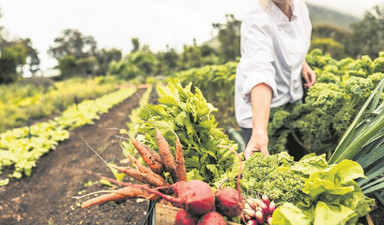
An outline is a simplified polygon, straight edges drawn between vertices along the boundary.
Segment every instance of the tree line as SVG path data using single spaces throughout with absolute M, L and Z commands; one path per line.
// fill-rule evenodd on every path
M 57 67 L 61 72 L 61 79 L 77 76 L 102 75 L 115 75 L 123 79 L 142 78 L 158 75 L 167 75 L 176 71 L 208 65 L 220 64 L 230 61 L 236 61 L 240 55 L 240 31 L 241 21 L 235 18 L 234 15 L 228 14 L 224 23 L 213 23 L 212 28 L 218 35 L 212 40 L 199 46 L 194 39 L 191 45 L 185 44 L 180 52 L 169 46 L 163 51 L 153 52 L 148 45 L 140 43 L 139 39 L 131 38 L 133 49 L 124 57 L 121 50 L 115 48 L 109 49 L 98 49 L 97 42 L 92 36 L 86 35 L 75 29 L 65 29 L 58 37 L 54 39 L 48 50 L 49 55 L 57 60 Z M 311 49 L 320 48 L 324 53 L 329 54 L 336 59 L 347 57 L 356 58 L 366 55 L 376 59 L 379 52 L 384 50 L 384 4 L 374 7 L 365 13 L 363 19 L 351 25 L 349 30 L 330 25 L 314 25 L 312 32 Z M 7 40 L 1 35 L 4 27 L 0 27 L 0 83 L 10 83 L 20 79 L 22 68 L 28 66 L 31 74 L 39 70 L 40 61 L 37 50 L 33 47 L 30 39 Z

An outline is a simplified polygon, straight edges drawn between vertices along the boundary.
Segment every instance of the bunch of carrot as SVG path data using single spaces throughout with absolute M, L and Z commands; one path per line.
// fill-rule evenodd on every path
M 130 135 L 129 137 L 133 145 L 140 155 L 147 166 L 144 165 L 134 157 L 128 154 L 129 159 L 135 164 L 136 168 L 130 167 L 113 167 L 118 171 L 136 179 L 136 180 L 145 184 L 147 188 L 153 187 L 161 189 L 160 188 L 170 187 L 172 185 L 164 179 L 163 172 L 169 172 L 173 182 L 174 183 L 186 181 L 186 171 L 182 146 L 178 137 L 176 135 L 176 157 L 174 157 L 169 144 L 159 130 L 156 129 L 156 137 L 158 149 L 158 152 L 150 148 Z M 148 191 L 141 187 L 135 186 L 129 183 L 122 182 L 102 176 L 101 178 L 124 187 L 106 194 L 96 197 L 86 201 L 82 204 L 82 208 L 86 208 L 95 205 L 110 201 L 134 198 L 144 198 L 150 200 L 157 200 L 159 196 Z
M 124 187 L 107 194 L 102 195 L 84 202 L 81 208 L 86 208 L 91 206 L 109 201 L 113 201 L 131 198 L 144 198 L 154 200 L 162 198 L 180 209 L 177 214 L 175 220 L 176 225 L 186 224 L 197 225 L 227 225 L 224 216 L 231 217 L 239 216 L 243 212 L 244 204 L 240 191 L 240 184 L 241 166 L 239 171 L 237 183 L 237 190 L 227 187 L 214 192 L 208 183 L 198 180 L 194 180 L 186 181 L 186 172 L 182 147 L 179 139 L 176 134 L 176 157 L 174 157 L 167 141 L 157 129 L 156 132 L 156 140 L 158 148 L 158 153 L 144 144 L 130 136 L 130 139 L 148 167 L 140 163 L 137 159 L 132 156 L 128 156 L 132 162 L 136 165 L 137 169 L 130 167 L 113 167 L 119 171 L 145 184 L 132 184 L 105 177 L 101 178 Z M 169 172 L 173 182 L 173 184 L 168 183 L 161 174 L 165 171 Z M 230 149 L 236 154 L 236 150 Z M 240 163 L 241 159 L 238 155 Z

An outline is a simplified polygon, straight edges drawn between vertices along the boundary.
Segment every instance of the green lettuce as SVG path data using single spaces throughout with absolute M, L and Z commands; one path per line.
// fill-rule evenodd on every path
M 296 224 L 311 224 L 318 225 L 322 224 L 333 225 L 356 224 L 358 218 L 365 215 L 371 210 L 370 206 L 374 204 L 374 200 L 367 197 L 363 194 L 359 186 L 354 179 L 365 177 L 363 169 L 358 163 L 351 160 L 344 160 L 338 164 L 335 164 L 328 168 L 314 172 L 310 176 L 305 182 L 303 190 L 304 196 L 303 200 L 295 205 L 289 203 L 285 203 L 277 208 L 273 215 L 273 224 L 285 225 Z

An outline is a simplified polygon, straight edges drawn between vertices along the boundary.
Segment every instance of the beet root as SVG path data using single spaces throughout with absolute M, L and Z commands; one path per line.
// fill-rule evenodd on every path
M 238 216 L 242 213 L 245 204 L 243 200 L 237 191 L 232 188 L 228 187 L 226 187 L 216 192 L 215 197 L 216 207 L 216 211 L 222 214 L 223 215 L 230 217 L 234 217 Z
M 175 220 L 175 225 L 196 225 L 198 221 L 199 218 L 195 216 L 193 216 L 185 211 L 184 209 L 181 209 L 177 212 Z
M 217 212 L 213 211 L 211 211 L 200 218 L 197 224 L 198 225 L 225 225 L 227 224 L 225 220 L 221 214 Z
M 202 215 L 212 211 L 215 205 L 215 195 L 209 184 L 199 180 L 192 180 L 187 182 L 183 185 L 174 188 L 178 199 L 184 199 L 184 207 L 183 207 L 186 211 L 192 215 Z

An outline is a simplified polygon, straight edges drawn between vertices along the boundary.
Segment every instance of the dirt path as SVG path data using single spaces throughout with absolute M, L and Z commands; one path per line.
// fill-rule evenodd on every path
M 138 96 L 134 95 L 115 107 L 108 113 L 102 115 L 100 119 L 93 125 L 88 125 L 71 132 L 71 137 L 59 145 L 56 150 L 49 153 L 39 160 L 30 177 L 11 182 L 8 186 L 0 188 L 0 225 L 24 224 L 31 225 L 56 224 L 107 224 L 111 225 L 118 224 L 140 224 L 144 221 L 148 206 L 146 202 L 138 203 L 134 200 L 123 201 L 119 203 L 111 202 L 86 209 L 79 208 L 76 204 L 85 200 L 77 201 L 71 197 L 82 194 L 107 189 L 100 184 L 95 184 L 87 188 L 84 184 L 89 181 L 96 182 L 98 179 L 85 173 L 87 169 L 111 177 L 113 176 L 98 157 L 87 148 L 81 138 L 82 137 L 108 161 L 118 163 L 123 157 L 119 144 L 119 139 L 113 136 L 119 133 L 108 128 L 126 128 L 126 123 L 131 110 L 137 107 L 139 101 Z M 145 89 L 139 89 L 139 94 L 143 93 Z

